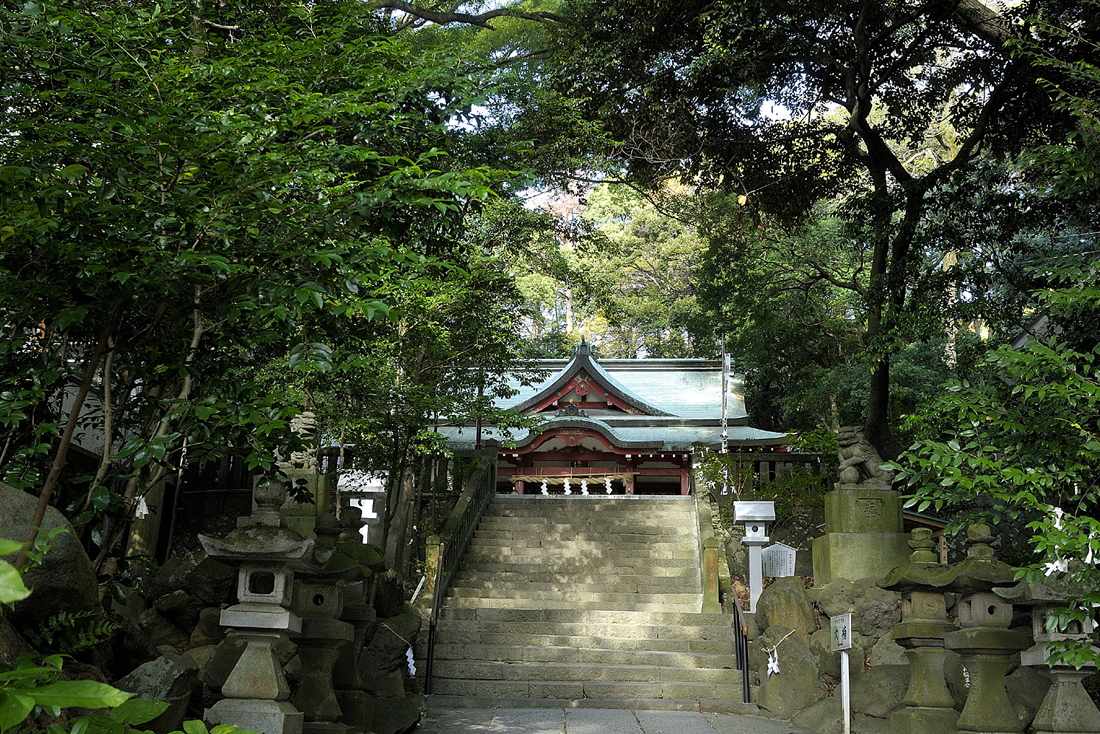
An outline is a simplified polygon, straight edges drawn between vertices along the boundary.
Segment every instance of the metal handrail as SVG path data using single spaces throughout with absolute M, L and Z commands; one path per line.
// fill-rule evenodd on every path
M 736 657 L 738 669 L 742 672 L 743 694 L 743 703 L 750 704 L 750 686 L 749 671 L 747 625 L 740 599 L 734 589 L 732 595 L 736 617 L 735 624 L 735 635 Z
M 431 687 L 435 641 L 435 631 L 442 602 L 458 570 L 460 563 L 489 502 L 496 490 L 496 456 L 483 456 L 476 467 L 441 533 L 429 621 L 427 653 L 425 668 L 425 694 L 431 694 Z

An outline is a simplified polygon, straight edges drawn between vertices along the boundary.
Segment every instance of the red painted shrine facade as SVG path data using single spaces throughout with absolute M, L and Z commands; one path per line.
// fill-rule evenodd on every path
M 689 494 L 693 459 L 702 446 L 718 449 L 722 443 L 723 363 L 710 360 L 597 360 L 590 345 L 581 343 L 570 360 L 545 360 L 539 365 L 550 377 L 531 387 L 514 384 L 519 394 L 497 405 L 542 419 L 537 428 L 504 430 L 491 426 L 474 426 L 440 426 L 455 452 L 472 451 L 479 442 L 498 451 L 498 492 L 576 494 Z M 726 391 L 728 444 L 731 452 L 771 454 L 785 451 L 786 435 L 748 427 L 739 377 L 733 376 Z

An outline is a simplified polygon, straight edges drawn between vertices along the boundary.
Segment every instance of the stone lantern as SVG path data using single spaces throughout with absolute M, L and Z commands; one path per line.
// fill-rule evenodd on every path
M 1095 628 L 1091 616 L 1086 615 L 1083 623 L 1072 622 L 1068 629 L 1058 630 L 1053 624 L 1048 632 L 1048 620 L 1058 608 L 1067 606 L 1071 602 L 1084 596 L 1084 589 L 1066 582 L 1049 578 L 1030 583 L 1023 579 L 1013 587 L 993 589 L 999 597 L 1016 605 L 1031 607 L 1032 614 L 1034 646 L 1021 653 L 1021 664 L 1033 667 L 1052 679 L 1052 684 L 1032 724 L 1037 734 L 1088 733 L 1100 733 L 1100 711 L 1080 683 L 1084 678 L 1096 672 L 1095 663 L 1089 663 L 1079 669 L 1069 665 L 1050 665 L 1050 643 L 1071 640 L 1085 642 Z
M 1013 582 L 1015 575 L 1013 568 L 995 559 L 990 544 L 993 538 L 987 525 L 974 525 L 967 530 L 968 558 L 953 568 L 954 579 L 945 589 L 961 594 L 956 606 L 956 620 L 960 629 L 946 634 L 944 640 L 946 648 L 957 652 L 970 676 L 970 692 L 958 722 L 959 732 L 971 732 L 1016 734 L 1023 731 L 1024 726 L 1009 701 L 1005 685 L 1005 676 L 1015 654 L 1028 647 L 1030 640 L 1027 632 L 1008 629 L 1012 616 L 1012 605 L 993 593 L 992 588 Z
M 337 573 L 330 571 L 329 564 L 342 565 L 335 552 L 336 539 L 340 529 L 331 513 L 317 516 L 315 527 L 317 542 L 315 557 L 324 567 L 302 573 L 295 583 L 293 609 L 302 618 L 302 628 L 295 638 L 301 663 L 301 680 L 293 702 L 304 714 L 303 734 L 346 734 L 350 726 L 342 721 L 343 715 L 334 686 L 333 671 L 341 647 L 353 639 L 353 625 L 340 619 L 344 609 L 344 592 Z
M 307 568 L 312 562 L 313 540 L 287 528 L 279 509 L 287 497 L 285 483 L 275 480 L 260 481 L 254 491 L 255 510 L 245 523 L 221 540 L 199 534 L 200 543 L 209 556 L 239 567 L 237 596 L 239 602 L 221 612 L 219 623 L 247 642 L 244 651 L 222 687 L 223 699 L 204 712 L 204 718 L 214 724 L 225 723 L 266 734 L 301 734 L 304 716 L 289 701 L 290 691 L 273 646 L 301 630 L 301 618 L 289 610 L 295 570 Z
M 755 613 L 757 602 L 762 592 L 763 573 L 762 568 L 762 548 L 770 541 L 766 533 L 767 523 L 775 520 L 774 501 L 735 501 L 734 506 L 735 522 L 743 522 L 745 526 L 745 534 L 741 542 L 748 547 L 748 563 L 750 598 L 749 613 Z
M 944 590 L 955 577 L 952 568 L 939 564 L 930 529 L 919 528 L 912 531 L 909 545 L 913 552 L 910 556 L 910 562 L 894 568 L 879 585 L 885 589 L 902 593 L 902 621 L 893 627 L 892 636 L 905 651 L 910 664 L 910 681 L 904 700 L 905 707 L 890 716 L 890 734 L 924 734 L 928 732 L 954 732 L 959 715 L 954 709 L 954 700 L 945 683 L 944 670 L 944 635 L 958 628 L 947 620 Z

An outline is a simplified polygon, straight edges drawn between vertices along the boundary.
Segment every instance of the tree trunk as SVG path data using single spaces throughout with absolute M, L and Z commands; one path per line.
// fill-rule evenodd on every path
M 28 551 L 33 547 L 54 489 L 67 459 L 67 455 L 83 405 L 104 352 L 124 310 L 124 303 L 119 303 L 114 308 L 106 326 L 100 336 L 93 353 L 86 363 L 84 376 L 80 387 L 74 399 L 67 422 L 59 443 L 51 470 L 44 485 L 26 534 L 23 549 Z M 21 552 L 13 562 L 16 569 L 24 567 L 28 557 Z
M 395 546 L 393 567 L 400 578 L 405 579 L 405 546 L 407 542 L 411 515 L 412 502 L 415 493 L 414 482 L 415 473 L 412 466 L 406 466 L 401 475 L 400 488 L 400 505 L 394 522 L 395 540 Z

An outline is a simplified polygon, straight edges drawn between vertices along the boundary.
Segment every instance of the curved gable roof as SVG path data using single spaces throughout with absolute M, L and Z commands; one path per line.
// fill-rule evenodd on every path
M 592 348 L 584 341 L 575 348 L 573 357 L 557 376 L 552 379 L 540 390 L 532 396 L 512 407 L 517 411 L 526 412 L 553 396 L 583 371 L 621 401 L 629 405 L 644 414 L 654 416 L 673 416 L 674 414 L 665 411 L 643 400 L 629 390 L 607 372 L 594 358 Z

